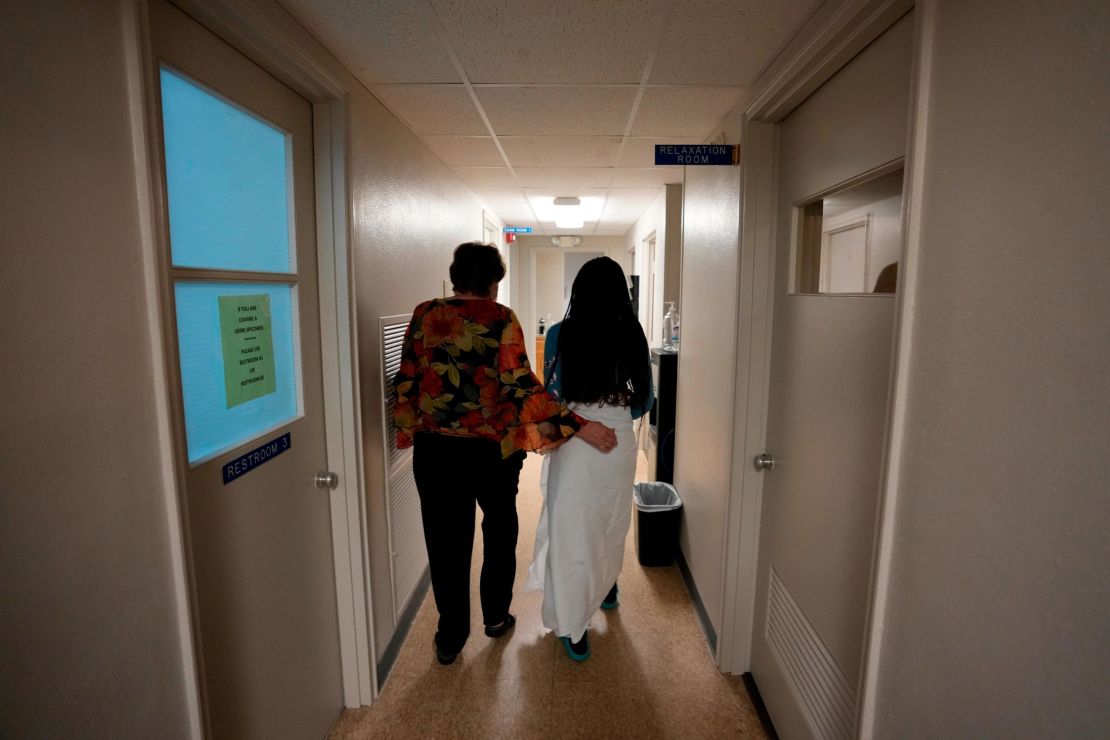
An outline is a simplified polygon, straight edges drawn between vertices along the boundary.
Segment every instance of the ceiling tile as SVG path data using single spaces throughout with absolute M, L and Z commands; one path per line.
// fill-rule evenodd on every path
M 613 188 L 641 188 L 661 186 L 674 183 L 681 184 L 683 180 L 683 168 L 674 166 L 662 166 L 646 168 L 615 168 L 612 184 Z
M 627 138 L 617 166 L 621 167 L 646 168 L 653 167 L 655 159 L 655 144 L 695 144 L 702 143 L 703 138 L 673 136 L 665 138 Z
M 746 88 L 734 87 L 687 87 L 675 86 L 646 88 L 630 132 L 632 136 L 660 137 L 675 136 L 708 137 L 727 115 L 739 103 L 746 92 Z
M 522 136 L 518 137 L 498 136 L 510 163 L 514 167 L 612 167 L 615 161 L 620 141 L 619 137 Z
M 527 204 L 516 206 L 488 204 L 491 208 L 506 225 L 522 226 L 531 225 L 535 226 L 537 222 L 534 213 Z
M 623 135 L 636 93 L 635 87 L 589 86 L 585 87 L 476 87 L 475 91 L 497 135 Z
M 594 233 L 596 236 L 625 236 L 634 224 L 634 221 L 623 223 L 604 221 L 598 225 Z
M 448 166 L 496 166 L 504 162 L 493 141 L 492 137 L 468 136 L 451 136 L 429 135 L 422 138 L 432 151 Z
M 649 205 L 661 196 L 664 191 L 662 187 L 656 187 L 652 188 L 614 188 L 609 190 L 608 203 L 633 204 L 641 204 L 645 206 Z
M 405 0 L 375 0 L 371 2 L 355 2 L 351 0 L 281 0 L 281 4 L 357 76 L 365 84 L 401 82 L 457 83 L 461 81 L 452 61 L 441 41 L 426 5 Z
M 457 167 L 451 167 L 461 180 L 472 188 L 489 187 L 515 187 L 517 182 L 509 168 L 504 166 L 496 167 Z
M 703 85 L 714 84 L 750 86 L 822 0 L 679 0 L 652 69 L 650 83 Z M 682 18 L 680 23 L 673 23 L 674 18 Z
M 415 132 L 425 134 L 488 135 L 488 131 L 466 89 L 462 84 L 454 85 L 381 85 L 370 88 L 374 95 Z
M 608 186 L 610 180 L 615 170 L 610 167 L 565 168 L 554 167 L 546 168 L 513 167 L 516 173 L 521 185 L 527 187 L 583 187 L 587 188 Z
M 639 83 L 652 46 L 647 40 L 657 38 L 671 0 L 578 0 L 555 3 L 545 0 L 432 0 L 451 42 L 471 82 Z
M 502 188 L 479 187 L 471 189 L 482 199 L 489 204 L 528 204 L 523 191 L 519 188 Z
M 648 209 L 649 203 L 626 204 L 609 202 L 606 205 L 602 215 L 602 220 L 607 223 L 612 222 L 635 222 Z

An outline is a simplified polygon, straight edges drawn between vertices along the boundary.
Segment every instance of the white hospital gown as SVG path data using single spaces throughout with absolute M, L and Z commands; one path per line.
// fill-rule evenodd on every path
M 525 586 L 526 591 L 544 589 L 542 615 L 544 626 L 575 641 L 580 640 L 587 629 L 591 617 L 616 581 L 622 567 L 625 542 L 630 524 L 637 449 L 630 411 L 627 407 L 578 404 L 571 409 L 582 417 L 600 422 L 614 429 L 618 439 L 617 447 L 605 454 L 575 437 L 544 457 L 541 479 L 544 502 L 536 534 L 534 556 Z

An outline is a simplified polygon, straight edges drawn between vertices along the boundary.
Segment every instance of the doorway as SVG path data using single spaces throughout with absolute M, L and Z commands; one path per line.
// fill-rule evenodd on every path
M 764 475 L 751 650 L 751 672 L 780 735 L 790 738 L 845 738 L 855 736 L 868 619 L 895 324 L 897 268 L 901 258 L 901 185 L 909 107 L 913 14 L 903 16 L 778 124 L 778 183 L 772 293 L 773 313 L 765 454 L 756 463 Z
M 252 738 L 323 736 L 344 705 L 331 491 L 336 479 L 328 474 L 317 245 L 312 104 L 176 8 L 162 1 L 150 5 L 151 42 L 157 66 L 155 87 L 167 235 L 166 263 L 173 345 L 170 352 L 178 401 L 188 550 L 205 722 L 209 735 Z

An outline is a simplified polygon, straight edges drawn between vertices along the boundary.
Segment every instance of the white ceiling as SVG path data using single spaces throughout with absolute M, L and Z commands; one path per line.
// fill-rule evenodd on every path
M 508 225 L 531 226 L 540 234 L 623 235 L 657 197 L 663 184 L 682 182 L 682 167 L 654 167 L 654 144 L 702 143 L 716 136 L 724 118 L 743 101 L 751 84 L 821 0 L 278 0 L 297 18 Z M 555 196 L 578 196 L 583 202 L 587 222 L 581 230 L 555 229 L 550 203 Z

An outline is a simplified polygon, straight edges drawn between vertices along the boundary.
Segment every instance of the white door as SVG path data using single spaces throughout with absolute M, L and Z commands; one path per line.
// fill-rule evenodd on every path
M 311 105 L 176 8 L 159 1 L 150 4 L 153 49 L 157 63 L 175 349 L 185 443 L 187 531 L 206 720 L 212 738 L 322 738 L 343 708 L 335 579 L 328 495 L 314 486 L 314 474 L 326 462 L 314 210 Z
M 781 738 L 847 738 L 854 735 L 869 589 L 887 403 L 895 307 L 894 296 L 864 283 L 868 265 L 868 252 L 898 260 L 901 251 L 900 204 L 901 164 L 905 150 L 912 25 L 908 15 L 870 45 L 785 119 L 779 127 L 779 181 L 773 336 L 767 448 L 776 465 L 765 472 L 751 671 Z M 834 223 L 836 233 L 862 222 L 870 232 L 848 232 L 851 238 L 830 240 L 824 221 Z

